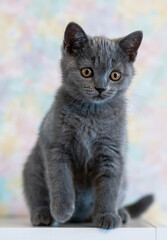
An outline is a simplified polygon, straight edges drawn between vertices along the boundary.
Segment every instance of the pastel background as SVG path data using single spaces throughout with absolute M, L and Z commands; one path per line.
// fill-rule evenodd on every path
M 151 217 L 165 219 L 167 215 L 167 12 L 167 0 L 142 0 L 138 1 L 130 0 L 86 0 L 82 1 L 76 0 L 0 0 L 0 7 L 0 216 L 9 215 L 27 215 L 27 209 L 23 199 L 21 174 L 25 160 L 36 139 L 42 118 L 50 106 L 52 102 L 57 89 L 61 83 L 60 60 L 61 54 L 60 49 L 62 42 L 64 29 L 69 21 L 77 21 L 89 35 L 103 35 L 114 38 L 126 35 L 135 30 L 143 30 L 144 38 L 135 64 L 136 74 L 128 94 L 128 120 L 129 142 L 127 174 L 128 172 L 128 188 L 126 201 L 130 202 L 147 193 L 155 192 L 156 198 Z

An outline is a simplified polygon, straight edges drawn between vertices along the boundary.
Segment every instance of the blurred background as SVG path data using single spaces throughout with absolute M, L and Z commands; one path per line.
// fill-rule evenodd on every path
M 41 120 L 53 101 L 56 91 L 61 83 L 61 73 L 60 69 L 61 47 L 65 27 L 71 20 L 79 23 L 89 35 L 102 35 L 112 38 L 120 37 L 137 30 L 143 30 L 144 36 L 135 65 L 136 75 L 127 95 L 128 101 L 128 123 L 129 141 L 127 170 L 128 178 L 128 185 L 126 202 L 131 202 L 148 193 L 155 193 L 156 201 L 149 213 L 150 218 L 162 221 L 167 220 L 167 16 L 166 12 L 167 6 L 167 0 L 142 0 L 138 1 L 130 0 L 82 0 L 0 0 L 0 7 L 0 216 L 24 216 L 28 214 L 27 208 L 24 202 L 22 187 L 22 171 L 25 160 L 36 140 Z

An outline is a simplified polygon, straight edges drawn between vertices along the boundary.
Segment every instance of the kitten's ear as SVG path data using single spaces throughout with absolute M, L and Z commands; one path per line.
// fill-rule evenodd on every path
M 88 41 L 88 38 L 86 34 L 82 28 L 77 24 L 73 22 L 70 22 L 67 26 L 65 31 L 64 38 L 64 48 L 67 53 L 72 54 L 73 52 L 75 55 L 78 50 L 82 50 Z
M 128 35 L 119 41 L 119 45 L 124 52 L 128 55 L 129 59 L 129 61 L 134 61 L 136 56 L 137 56 L 137 52 L 142 40 L 143 36 L 143 35 L 142 31 L 136 31 Z

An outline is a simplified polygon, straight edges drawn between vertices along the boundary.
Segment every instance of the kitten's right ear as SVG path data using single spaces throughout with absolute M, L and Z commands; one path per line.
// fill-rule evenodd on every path
M 86 34 L 82 28 L 77 24 L 73 22 L 70 22 L 67 26 L 64 35 L 64 50 L 69 54 L 76 54 L 78 50 L 82 50 L 88 41 L 88 38 Z
M 128 55 L 129 61 L 134 61 L 137 55 L 137 52 L 142 40 L 143 36 L 143 35 L 142 31 L 136 31 L 132 33 L 123 38 L 119 41 L 119 45 L 124 52 Z

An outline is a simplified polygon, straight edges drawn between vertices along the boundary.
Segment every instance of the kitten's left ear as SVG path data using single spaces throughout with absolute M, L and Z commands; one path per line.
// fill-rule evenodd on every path
M 136 55 L 137 57 L 137 52 L 142 40 L 143 36 L 143 35 L 142 31 L 136 31 L 128 35 L 119 41 L 119 45 L 124 52 L 128 55 L 129 59 L 129 61 L 135 61 Z
M 70 22 L 67 26 L 64 35 L 64 48 L 67 53 L 72 54 L 72 53 L 76 54 L 78 52 L 76 51 L 82 50 L 88 41 L 88 38 L 86 34 L 82 28 L 77 24 L 73 22 Z

